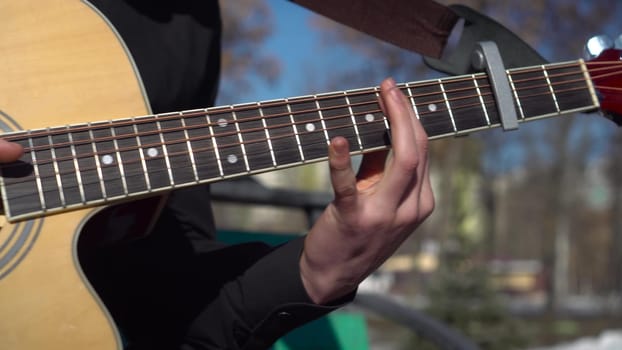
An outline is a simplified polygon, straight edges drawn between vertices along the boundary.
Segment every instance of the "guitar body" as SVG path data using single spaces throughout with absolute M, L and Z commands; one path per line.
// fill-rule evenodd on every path
M 75 0 L 9 0 L 0 2 L 0 124 L 5 131 L 110 119 L 116 117 L 148 114 L 149 110 L 140 80 L 123 45 L 105 19 L 87 2 Z M 12 224 L 0 217 L 0 349 L 121 349 L 121 342 L 111 318 L 88 283 L 78 263 L 76 244 L 81 227 L 99 209 L 91 208 Z

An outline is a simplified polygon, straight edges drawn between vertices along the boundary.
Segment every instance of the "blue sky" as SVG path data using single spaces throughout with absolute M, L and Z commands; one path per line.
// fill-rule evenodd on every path
M 275 84 L 269 85 L 257 81 L 252 92 L 247 96 L 243 97 L 245 101 L 251 100 L 255 101 L 297 96 L 320 91 L 326 79 L 330 72 L 339 69 L 339 65 L 351 65 L 364 64 L 363 60 L 357 60 L 352 53 L 342 48 L 326 48 L 320 41 L 318 33 L 310 26 L 311 19 L 315 14 L 298 5 L 282 0 L 267 0 L 268 5 L 272 8 L 275 18 L 273 35 L 266 42 L 265 50 L 278 56 L 281 61 L 282 67 L 281 76 Z M 347 55 L 347 61 L 342 58 Z
M 322 57 L 314 53 L 314 48 L 318 47 L 317 34 L 310 28 L 309 19 L 313 14 L 299 6 L 283 0 L 271 0 L 267 1 L 273 9 L 275 16 L 275 27 L 273 36 L 267 41 L 266 50 L 277 54 L 282 60 L 282 75 L 277 84 L 269 88 L 256 91 L 260 99 L 285 97 L 301 93 L 303 82 L 300 75 L 300 70 L 304 63 L 313 64 L 318 61 L 308 59 L 313 56 Z

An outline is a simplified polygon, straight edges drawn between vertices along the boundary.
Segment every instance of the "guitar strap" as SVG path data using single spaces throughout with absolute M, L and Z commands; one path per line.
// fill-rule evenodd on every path
M 452 30 L 459 17 L 456 13 L 447 7 L 431 0 L 370 0 L 360 1 L 338 0 L 292 0 L 292 1 L 313 11 L 355 29 L 408 50 L 417 52 L 423 55 L 433 57 L 440 57 L 443 49 Z

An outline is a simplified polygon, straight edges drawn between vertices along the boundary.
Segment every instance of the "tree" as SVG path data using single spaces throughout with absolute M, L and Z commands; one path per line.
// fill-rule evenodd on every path
M 223 25 L 222 82 L 219 99 L 225 103 L 240 103 L 239 98 L 241 94 L 249 91 L 252 85 L 252 79 L 258 79 L 273 83 L 280 75 L 280 62 L 276 56 L 263 50 L 263 45 L 273 32 L 274 15 L 266 2 L 261 0 L 241 0 L 237 1 L 220 1 Z

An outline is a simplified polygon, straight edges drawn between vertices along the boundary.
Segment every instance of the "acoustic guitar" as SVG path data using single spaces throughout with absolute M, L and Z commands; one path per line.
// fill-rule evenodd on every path
M 5 139 L 22 144 L 26 150 L 20 161 L 0 166 L 3 213 L 0 223 L 0 347 L 4 349 L 122 349 L 121 339 L 109 314 L 83 274 L 77 256 L 77 242 L 81 229 L 90 218 L 107 205 L 163 194 L 174 189 L 325 160 L 328 141 L 338 135 L 348 138 L 353 154 L 389 148 L 389 123 L 377 105 L 378 87 L 154 115 L 150 112 L 136 67 L 110 24 L 87 1 L 45 0 L 0 1 L 0 77 L 0 123 Z M 519 123 L 580 112 L 605 111 L 613 115 L 621 111 L 619 78 L 622 73 L 619 51 L 609 50 L 592 63 L 581 60 L 506 70 Z M 501 122 L 490 79 L 485 72 L 457 77 L 400 84 L 431 139 L 452 136 L 499 127 Z

